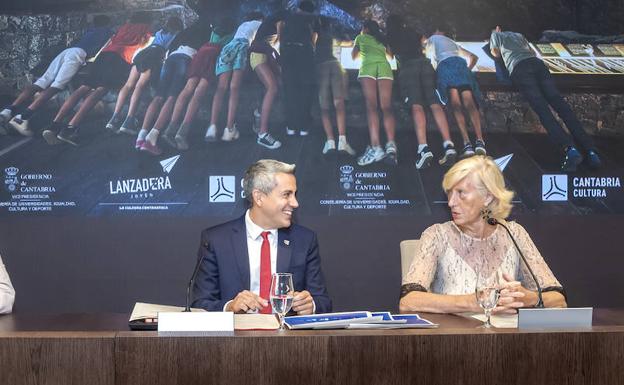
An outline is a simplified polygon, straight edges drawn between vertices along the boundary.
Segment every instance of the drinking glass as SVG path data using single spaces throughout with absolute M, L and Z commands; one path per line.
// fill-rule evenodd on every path
M 490 320 L 492 310 L 496 307 L 499 297 L 498 282 L 497 284 L 496 273 L 489 276 L 478 274 L 475 289 L 475 294 L 477 302 L 484 311 L 487 320 L 479 327 L 488 328 L 492 327 Z
M 289 311 L 292 305 L 294 294 L 294 287 L 291 273 L 273 273 L 270 292 L 270 301 L 274 312 L 278 314 L 279 318 L 280 330 L 284 330 L 284 317 Z

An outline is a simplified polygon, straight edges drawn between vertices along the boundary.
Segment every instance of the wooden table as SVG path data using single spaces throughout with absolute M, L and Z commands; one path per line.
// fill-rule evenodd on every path
M 478 321 L 450 315 L 421 314 L 426 318 L 441 325 L 438 329 L 382 330 L 274 331 L 236 332 L 230 335 L 188 336 L 159 336 L 157 332 L 128 332 L 126 314 L 20 315 L 0 316 L 0 384 L 181 384 L 185 385 L 204 384 L 456 384 L 624 384 L 624 310 L 594 309 L 594 328 L 559 330 L 477 329 Z

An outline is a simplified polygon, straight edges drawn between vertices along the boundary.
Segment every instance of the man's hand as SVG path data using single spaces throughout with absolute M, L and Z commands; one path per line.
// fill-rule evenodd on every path
M 313 298 L 310 293 L 306 290 L 299 292 L 294 292 L 293 302 L 292 306 L 292 310 L 296 312 L 299 315 L 308 315 L 313 314 L 314 306 L 313 302 Z
M 498 313 L 511 314 L 516 313 L 518 308 L 525 307 L 529 307 L 535 305 L 537 301 L 537 294 L 521 286 L 521 282 L 515 281 L 509 274 L 503 274 L 503 277 L 506 281 L 501 288 L 497 306 L 493 311 L 493 313 Z
M 249 311 L 258 311 L 267 306 L 268 306 L 268 301 L 257 295 L 247 290 L 245 290 L 237 294 L 237 295 L 226 307 L 225 311 L 230 311 L 236 313 L 245 313 Z

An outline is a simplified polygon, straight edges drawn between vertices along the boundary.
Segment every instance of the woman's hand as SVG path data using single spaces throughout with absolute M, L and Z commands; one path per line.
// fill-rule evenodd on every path
M 514 280 L 514 278 L 504 272 L 503 277 L 506 282 L 501 286 L 499 294 L 499 298 L 497 306 L 493 311 L 493 313 L 504 314 L 512 314 L 517 313 L 518 308 L 534 306 L 537 302 L 537 294 L 523 287 L 520 282 Z

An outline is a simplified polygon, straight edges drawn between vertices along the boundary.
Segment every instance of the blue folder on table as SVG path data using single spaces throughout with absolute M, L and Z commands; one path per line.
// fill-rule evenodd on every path
M 364 322 L 368 322 L 376 320 L 381 320 L 383 316 L 373 316 L 369 311 L 357 311 L 355 312 L 331 313 L 318 314 L 301 316 L 293 316 L 285 317 L 285 324 L 291 329 L 321 328 L 328 327 L 345 327 L 351 323 Z
M 301 316 L 285 317 L 285 324 L 291 329 L 378 329 L 411 328 L 428 328 L 437 327 L 438 325 L 420 317 L 416 314 L 409 314 L 395 315 L 388 312 L 379 312 L 358 311 L 354 312 L 330 313 Z

